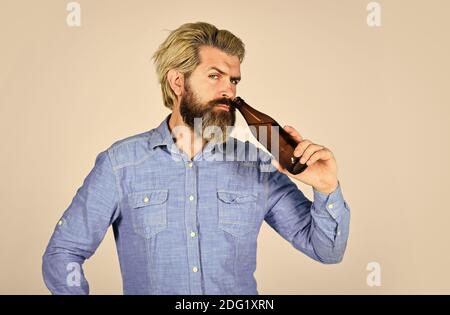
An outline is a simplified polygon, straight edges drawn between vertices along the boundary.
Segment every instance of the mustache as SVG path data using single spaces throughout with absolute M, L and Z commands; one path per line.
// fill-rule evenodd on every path
M 213 100 L 208 103 L 209 107 L 213 107 L 220 104 L 224 104 L 230 106 L 228 107 L 233 107 L 233 101 L 228 98 L 221 98 Z

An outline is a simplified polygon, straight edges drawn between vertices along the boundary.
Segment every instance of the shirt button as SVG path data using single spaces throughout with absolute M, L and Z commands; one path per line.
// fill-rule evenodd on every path
M 194 272 L 198 272 L 198 268 L 197 267 L 193 267 L 192 270 Z
M 189 198 L 190 201 L 193 201 L 194 200 L 194 196 L 192 195 L 190 195 Z
M 341 233 L 340 230 L 338 230 L 337 233 L 338 237 Z
M 188 165 L 191 169 L 193 165 L 193 163 L 191 162 L 189 162 Z
M 190 234 L 191 237 L 195 237 L 196 235 L 196 233 L 192 231 Z
M 58 223 L 59 226 L 62 225 L 62 224 L 63 223 L 61 219 Z
M 333 204 L 332 203 L 328 205 L 328 209 L 333 209 Z
M 143 200 L 145 204 L 146 203 L 150 200 L 149 199 L 146 195 Z

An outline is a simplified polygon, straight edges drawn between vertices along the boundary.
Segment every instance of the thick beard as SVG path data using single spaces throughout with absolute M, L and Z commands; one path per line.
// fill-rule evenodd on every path
M 180 101 L 180 113 L 185 124 L 189 126 L 198 136 L 202 136 L 205 140 L 220 144 L 226 141 L 230 133 L 234 127 L 236 116 L 234 106 L 231 106 L 230 100 L 226 98 L 215 99 L 204 104 L 198 101 L 198 97 L 193 92 L 186 80 L 185 87 L 185 95 L 183 95 Z M 221 110 L 214 110 L 215 105 L 219 104 L 224 104 L 229 105 L 229 111 Z M 205 133 L 205 129 L 209 127 L 216 128 L 220 128 L 222 134 L 209 131 Z M 195 118 L 201 118 L 201 125 L 198 120 L 195 126 Z M 198 130 L 200 126 L 202 130 Z

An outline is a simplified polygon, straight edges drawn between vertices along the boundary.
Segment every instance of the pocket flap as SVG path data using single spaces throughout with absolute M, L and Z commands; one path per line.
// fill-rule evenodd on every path
M 217 191 L 218 199 L 226 203 L 240 203 L 256 201 L 258 199 L 257 198 L 256 194 L 242 192 L 230 191 Z
M 130 194 L 130 199 L 131 207 L 135 208 L 144 207 L 150 205 L 155 205 L 164 203 L 167 199 L 168 195 L 168 190 L 146 190 L 148 191 L 136 192 Z

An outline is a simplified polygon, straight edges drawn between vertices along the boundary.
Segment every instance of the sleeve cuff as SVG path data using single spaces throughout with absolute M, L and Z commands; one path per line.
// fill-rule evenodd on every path
M 314 198 L 313 206 L 316 213 L 320 215 L 330 215 L 333 219 L 337 219 L 342 211 L 344 210 L 345 204 L 341 188 L 339 181 L 338 182 L 338 186 L 334 191 L 327 195 L 318 191 L 313 188 Z

